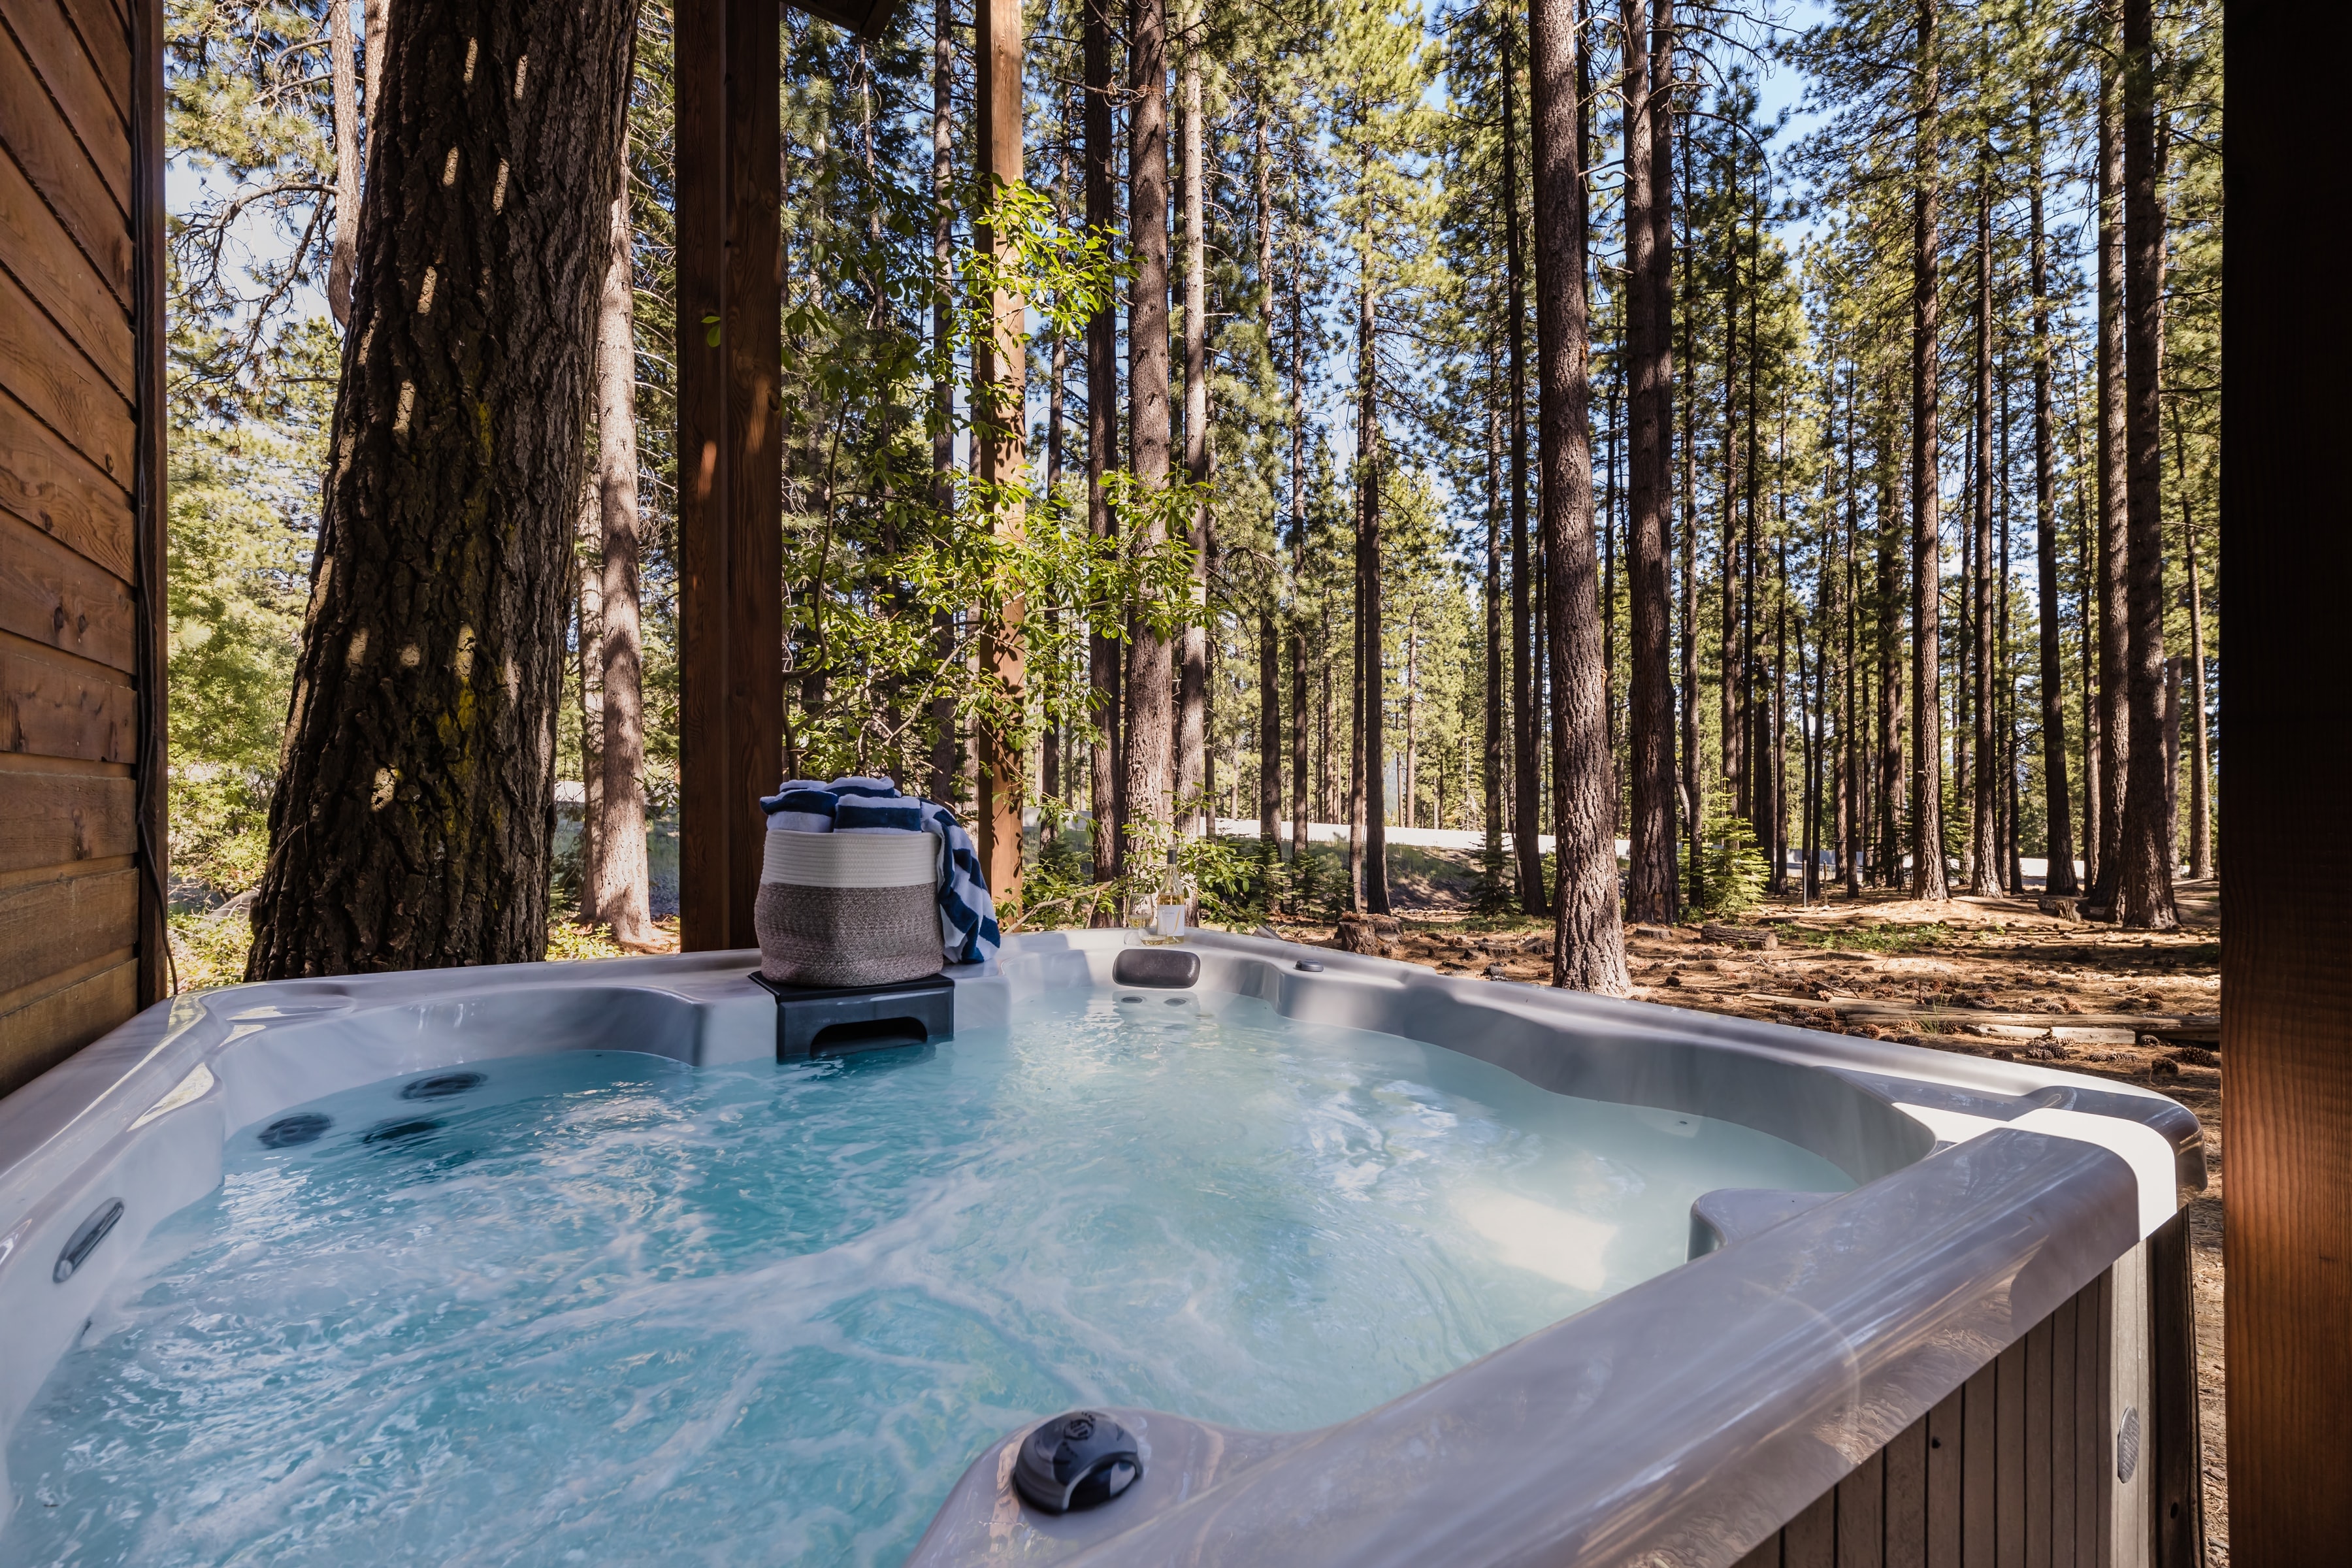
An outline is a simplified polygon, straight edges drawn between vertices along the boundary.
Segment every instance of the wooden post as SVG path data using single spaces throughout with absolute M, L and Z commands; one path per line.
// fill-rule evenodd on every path
M 164 18 L 161 0 L 137 0 L 132 5 L 132 246 L 135 450 L 133 456 L 135 674 L 137 692 L 137 815 L 140 869 L 137 932 L 137 996 L 142 1007 L 171 995 L 174 979 L 167 927 L 169 873 L 167 821 L 169 619 L 165 579 L 168 547 L 164 253 L 168 223 L 164 196 L 164 172 L 169 154 L 165 132 Z
M 781 438 L 774 410 L 781 355 L 780 9 L 775 0 L 684 0 L 676 15 L 678 527 L 681 543 L 680 889 L 682 945 L 689 951 L 755 946 L 752 915 L 764 840 L 757 797 L 780 783 L 782 762 Z
M 2352 1535 L 2352 1485 L 2346 1484 L 2344 1416 L 2352 1403 L 2352 841 L 2338 826 L 2352 760 L 2352 688 L 2336 678 L 2344 584 L 2352 581 L 2352 496 L 2341 476 L 2352 296 L 2328 281 L 2324 258 L 2339 253 L 2352 183 L 2352 137 L 2327 82 L 2331 65 L 2352 47 L 2352 11 L 2311 0 L 2229 0 L 2224 12 L 2225 87 L 2231 104 L 2222 340 L 2221 573 L 2229 608 L 2221 840 L 2229 847 L 2228 939 L 2223 953 L 2222 1056 L 2228 1119 L 2225 1265 L 2231 1548 L 2240 1568 L 2340 1562 Z
M 1009 185 L 1022 181 L 1023 22 L 1019 0 L 977 0 L 975 17 L 980 173 Z M 985 482 L 1012 486 L 1022 481 L 1025 468 L 1025 301 L 1016 293 L 999 289 L 992 299 L 994 345 L 975 367 L 975 383 L 986 392 L 984 412 L 973 423 L 979 476 Z M 1000 902 L 1016 893 L 1020 885 L 1025 757 L 1015 730 L 1002 722 L 981 725 L 977 843 L 988 884 Z M 1018 630 L 1024 607 L 1016 597 L 1004 602 L 1001 619 L 988 626 L 983 647 L 1005 714 L 1017 714 L 1025 676 Z M 1024 520 L 1016 507 L 1001 515 L 998 528 L 1017 538 Z M 980 244 L 997 248 L 1000 241 L 982 227 Z

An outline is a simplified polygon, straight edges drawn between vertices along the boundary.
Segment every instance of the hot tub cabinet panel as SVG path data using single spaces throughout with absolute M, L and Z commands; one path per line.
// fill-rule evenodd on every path
M 1237 1433 L 1160 1412 L 1119 1411 L 1144 1445 L 1145 1477 L 1107 1507 L 1049 1519 L 1009 1489 L 1013 1434 L 973 1461 L 910 1560 L 918 1563 L 1602 1564 L 2181 1564 L 2201 1547 L 2180 1192 L 2205 1180 L 2196 1119 L 2163 1097 L 2053 1070 L 1464 977 L 1268 940 L 1201 933 L 1191 999 L 1205 1013 L 1248 995 L 1295 1019 L 1381 1031 L 1454 1048 L 1561 1093 L 1743 1123 L 1812 1151 L 1859 1184 L 1835 1197 L 1725 1195 L 1704 1236 L 1714 1249 L 1339 1426 L 1297 1434 Z M 0 1104 L 0 1444 L 16 1427 L 107 1287 L 158 1221 L 218 1184 L 226 1140 L 299 1104 L 399 1075 L 519 1055 L 586 1049 L 645 1051 L 695 1065 L 774 1058 L 776 1005 L 750 977 L 756 954 L 725 953 L 282 983 L 230 988 L 156 1005 Z M 950 971 L 958 1030 L 1003 1026 L 1019 999 L 1059 987 L 1110 985 L 1120 932 L 1016 936 L 995 964 Z M 0 1468 L 0 1510 L 21 1502 Z

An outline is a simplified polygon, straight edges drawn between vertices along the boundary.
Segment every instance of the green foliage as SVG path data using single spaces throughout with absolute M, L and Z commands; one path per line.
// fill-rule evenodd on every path
M 1685 879 L 1687 886 L 1689 855 L 1699 855 L 1704 874 L 1705 901 L 1690 910 L 1696 916 L 1731 919 L 1753 908 L 1761 900 L 1768 870 L 1751 826 L 1745 818 L 1727 813 L 1710 814 L 1698 842 L 1690 845 L 1685 854 Z

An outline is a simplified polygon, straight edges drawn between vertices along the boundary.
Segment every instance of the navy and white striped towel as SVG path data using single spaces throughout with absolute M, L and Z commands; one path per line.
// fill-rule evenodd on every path
M 933 802 L 902 795 L 890 780 L 849 775 L 828 783 L 806 780 L 786 781 L 776 795 L 761 799 L 769 829 L 810 832 L 929 832 L 939 839 L 937 892 L 943 956 L 950 963 L 979 963 L 993 956 L 1002 944 L 994 907 L 972 839 L 948 808 Z

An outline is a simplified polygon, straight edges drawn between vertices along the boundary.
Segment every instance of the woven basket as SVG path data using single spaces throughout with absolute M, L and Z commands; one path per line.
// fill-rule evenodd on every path
M 762 874 L 754 912 L 765 978 L 782 984 L 831 988 L 887 984 L 936 974 L 944 964 L 936 893 L 937 841 L 929 833 L 815 833 L 773 830 L 767 833 Z

